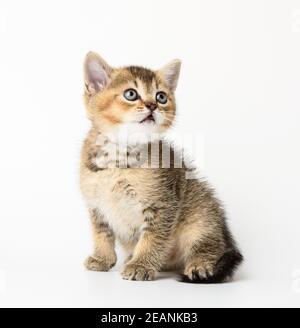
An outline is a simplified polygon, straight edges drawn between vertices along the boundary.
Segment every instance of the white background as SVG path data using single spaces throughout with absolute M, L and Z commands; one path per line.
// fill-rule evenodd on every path
M 300 306 L 300 301 L 300 204 L 300 157 L 299 153 L 300 85 L 300 2 L 283 0 L 219 1 L 180 0 L 32 1 L 0 0 L 0 258 L 0 306 L 93 306 L 97 307 L 142 306 L 193 307 L 228 306 Z M 118 271 L 121 263 L 109 273 L 86 272 L 82 263 L 91 250 L 91 240 L 88 216 L 79 191 L 78 180 L 79 154 L 82 140 L 89 126 L 82 101 L 82 64 L 84 56 L 90 50 L 98 51 L 111 65 L 138 64 L 158 68 L 173 58 L 182 58 L 183 64 L 177 94 L 179 117 L 175 132 L 201 134 L 204 138 L 203 162 L 205 175 L 215 187 L 226 206 L 231 228 L 244 254 L 246 260 L 233 283 L 218 285 L 195 285 L 179 283 L 173 275 L 162 275 L 155 282 L 130 282 L 122 280 Z

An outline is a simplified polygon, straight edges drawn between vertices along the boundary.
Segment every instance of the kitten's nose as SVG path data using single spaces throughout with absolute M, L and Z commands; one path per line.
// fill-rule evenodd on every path
M 152 111 L 153 111 L 157 108 L 157 104 L 154 102 L 145 102 L 145 106 Z

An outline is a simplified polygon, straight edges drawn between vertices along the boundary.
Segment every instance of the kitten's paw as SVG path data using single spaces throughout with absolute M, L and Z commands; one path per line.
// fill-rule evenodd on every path
M 202 261 L 193 261 L 195 262 L 188 263 L 185 268 L 183 273 L 185 277 L 186 277 L 191 281 L 203 280 L 204 281 L 212 277 L 214 273 L 214 268 L 213 264 L 204 262 Z
M 116 258 L 115 256 L 103 258 L 98 258 L 91 256 L 89 256 L 85 261 L 84 263 L 86 268 L 89 270 L 94 271 L 107 271 L 111 269 L 115 264 L 116 262 Z
M 122 274 L 123 279 L 129 280 L 133 280 L 146 281 L 154 280 L 155 276 L 155 270 L 147 268 L 139 264 L 126 264 L 124 268 Z

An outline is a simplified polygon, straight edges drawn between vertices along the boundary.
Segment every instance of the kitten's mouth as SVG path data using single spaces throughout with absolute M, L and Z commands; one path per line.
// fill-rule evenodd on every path
M 150 114 L 141 121 L 140 123 L 149 123 L 154 122 L 155 124 L 155 120 L 153 115 L 152 113 Z

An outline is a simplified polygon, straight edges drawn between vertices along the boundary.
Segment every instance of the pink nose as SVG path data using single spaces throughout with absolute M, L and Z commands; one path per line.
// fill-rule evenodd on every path
M 145 106 L 152 111 L 153 111 L 157 108 L 157 104 L 154 102 L 145 102 Z

